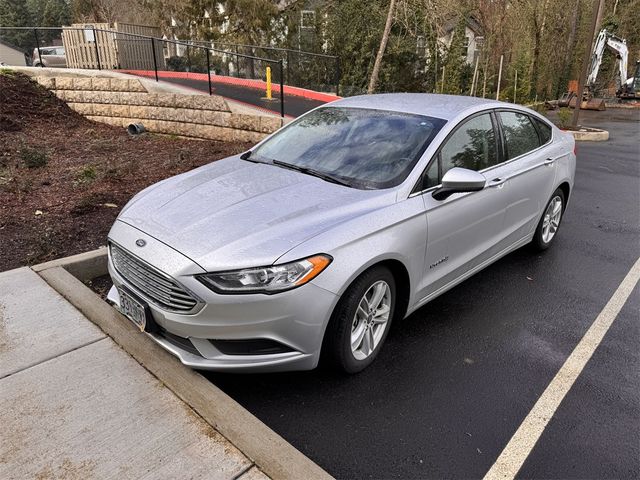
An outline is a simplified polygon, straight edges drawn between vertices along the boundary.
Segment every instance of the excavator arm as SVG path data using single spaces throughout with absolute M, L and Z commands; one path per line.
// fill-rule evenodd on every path
M 586 83 L 588 89 L 592 92 L 599 70 L 601 66 L 604 53 L 607 48 L 616 53 L 619 60 L 619 65 L 620 85 L 623 86 L 627 81 L 628 50 L 625 39 L 620 38 L 603 29 L 599 33 L 594 46 Z

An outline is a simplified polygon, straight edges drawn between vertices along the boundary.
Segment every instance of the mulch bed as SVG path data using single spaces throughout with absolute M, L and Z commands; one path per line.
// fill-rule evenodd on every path
M 132 138 L 122 129 L 90 121 L 73 111 L 53 94 L 23 75 L 0 69 L 0 271 L 43 262 L 93 249 L 105 244 L 107 234 L 119 211 L 133 195 L 147 186 L 167 177 L 181 173 L 210 162 L 246 150 L 251 145 L 191 140 L 148 134 Z

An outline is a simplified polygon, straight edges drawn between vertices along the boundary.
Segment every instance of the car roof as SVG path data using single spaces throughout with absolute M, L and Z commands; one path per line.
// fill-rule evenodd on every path
M 500 107 L 519 108 L 519 106 L 499 101 L 468 96 L 419 93 L 392 93 L 388 94 L 382 94 L 366 95 L 344 98 L 337 101 L 331 102 L 330 106 L 340 106 L 356 108 L 364 108 L 393 111 L 434 117 L 446 120 L 451 120 L 468 110 L 476 111 L 485 108 L 495 108 Z

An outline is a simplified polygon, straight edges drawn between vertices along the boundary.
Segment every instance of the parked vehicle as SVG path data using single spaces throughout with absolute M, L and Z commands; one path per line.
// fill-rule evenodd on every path
M 573 186 L 575 166 L 574 139 L 531 110 L 511 104 L 469 97 L 421 94 L 386 94 L 342 99 L 307 113 L 246 152 L 160 182 L 139 193 L 125 206 L 109 234 L 109 269 L 114 285 L 107 298 L 143 330 L 187 365 L 198 369 L 267 371 L 313 369 L 321 358 L 347 372 L 358 372 L 370 364 L 378 354 L 391 325 L 511 251 L 530 243 L 543 251 L 554 241 Z
M 32 56 L 32 65 L 38 67 L 56 67 L 63 68 L 67 67 L 66 60 L 65 48 L 61 46 L 51 46 L 49 47 L 40 47 L 39 51 L 38 53 L 38 48 L 34 48 Z

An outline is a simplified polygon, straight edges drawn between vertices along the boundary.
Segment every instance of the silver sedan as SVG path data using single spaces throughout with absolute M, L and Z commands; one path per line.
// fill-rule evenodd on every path
M 377 357 L 392 324 L 511 251 L 529 243 L 543 251 L 555 240 L 573 186 L 576 156 L 574 139 L 534 111 L 515 105 L 469 97 L 420 94 L 386 94 L 343 99 L 310 111 L 243 154 L 220 160 L 153 185 L 135 196 L 122 211 L 109 234 L 109 270 L 114 283 L 108 298 L 142 330 L 186 364 L 199 369 L 235 371 L 305 370 L 315 368 L 320 360 L 352 374 L 365 368 Z

